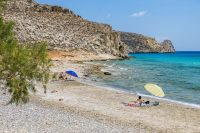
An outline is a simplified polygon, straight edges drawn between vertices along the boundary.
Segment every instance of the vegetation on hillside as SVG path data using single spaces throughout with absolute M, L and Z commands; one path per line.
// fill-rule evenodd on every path
M 13 30 L 14 26 L 14 22 L 5 22 L 1 16 L 0 17 L 0 83 L 4 85 L 4 89 L 9 92 L 11 96 L 10 103 L 14 103 L 17 105 L 21 103 L 26 103 L 29 99 L 29 95 L 30 91 L 34 92 L 36 91 L 35 87 L 35 83 L 41 82 L 43 85 L 46 92 L 46 82 L 47 84 L 49 78 L 49 74 L 50 60 L 48 59 L 47 50 L 47 44 L 43 42 L 38 43 L 34 44 L 20 44 L 15 37 Z M 5 7 L 5 4 L 6 0 L 0 0 L 0 13 L 2 12 Z
M 6 2 L 9 0 L 0 0 L 0 14 L 5 8 L 6 6 Z

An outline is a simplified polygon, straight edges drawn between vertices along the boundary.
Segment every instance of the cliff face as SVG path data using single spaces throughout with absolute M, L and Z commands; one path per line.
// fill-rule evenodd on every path
M 161 44 L 161 52 L 175 52 L 175 49 L 171 41 L 169 40 L 164 40 Z
M 152 52 L 175 52 L 174 46 L 173 45 L 171 41 L 170 40 L 166 40 L 161 43 L 159 43 L 153 38 L 144 36 L 144 35 L 134 33 L 120 32 L 121 37 L 121 41 L 127 44 L 129 48 L 128 47 L 129 52 L 135 53 L 136 52 L 145 52 L 143 53 Z
M 39 41 L 48 41 L 50 49 L 70 50 L 74 50 L 78 49 L 90 52 L 97 54 L 104 54 L 104 53 L 113 55 L 123 57 L 127 56 L 127 47 L 120 39 L 120 33 L 113 31 L 111 26 L 88 21 L 75 14 L 71 11 L 57 6 L 41 5 L 31 0 L 12 0 L 8 3 L 8 7 L 4 14 L 4 19 L 14 21 L 16 24 L 15 28 L 15 32 L 17 37 L 20 42 L 31 42 L 31 43 Z

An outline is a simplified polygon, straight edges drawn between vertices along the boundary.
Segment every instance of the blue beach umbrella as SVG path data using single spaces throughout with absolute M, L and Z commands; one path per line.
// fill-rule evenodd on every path
M 78 75 L 76 74 L 77 73 L 71 70 L 67 70 L 69 71 L 66 71 L 66 73 L 74 77 L 78 77 Z

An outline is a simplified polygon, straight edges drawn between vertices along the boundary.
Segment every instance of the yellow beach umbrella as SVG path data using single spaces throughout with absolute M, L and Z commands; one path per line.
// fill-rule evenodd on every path
M 165 95 L 161 87 L 158 86 L 154 84 L 146 84 L 144 87 L 147 91 L 153 95 L 160 97 L 164 97 Z

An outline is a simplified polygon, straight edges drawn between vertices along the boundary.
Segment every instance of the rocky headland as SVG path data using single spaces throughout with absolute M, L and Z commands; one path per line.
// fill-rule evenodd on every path
M 67 9 L 57 6 L 41 5 L 31 0 L 11 0 L 8 4 L 7 10 L 4 14 L 4 19 L 13 21 L 16 23 L 15 30 L 16 35 L 19 41 L 23 43 L 31 42 L 32 43 L 40 41 L 46 41 L 49 45 L 49 49 L 66 50 L 80 50 L 88 52 L 95 54 L 108 54 L 119 57 L 127 57 L 127 51 L 126 46 L 120 39 L 120 34 L 112 29 L 110 25 L 93 22 L 87 20 L 82 18 L 78 15 L 74 14 L 71 10 Z
M 37 3 L 32 0 L 10 0 L 8 4 L 7 10 L 3 14 L 5 20 L 9 20 L 14 21 L 16 25 L 14 30 L 16 34 L 17 39 L 22 43 L 32 43 L 42 41 L 46 41 L 49 45 L 49 49 L 51 50 L 66 51 L 68 54 L 72 51 L 77 51 L 87 53 L 90 55 L 95 55 L 96 57 L 105 55 L 105 60 L 110 55 L 109 59 L 111 58 L 116 59 L 116 57 L 120 57 L 124 58 L 128 56 L 128 52 L 173 52 L 175 51 L 171 41 L 167 40 L 160 44 L 155 39 L 138 34 L 134 33 L 129 33 L 114 31 L 110 25 L 93 22 L 89 21 L 74 13 L 71 10 L 57 6 L 43 5 Z
M 149 37 L 139 34 L 135 33 L 121 32 L 120 31 L 121 41 L 127 44 L 129 48 L 128 47 L 129 52 L 134 53 L 152 53 L 159 52 L 157 53 L 175 52 L 174 46 L 170 40 L 165 40 L 161 43 L 157 42 L 155 38 Z

